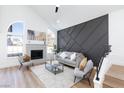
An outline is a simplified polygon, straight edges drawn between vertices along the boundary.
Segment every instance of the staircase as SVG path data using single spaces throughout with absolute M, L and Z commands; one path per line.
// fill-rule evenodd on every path
M 105 75 L 105 78 L 103 83 L 103 87 L 106 88 L 124 88 L 124 66 L 114 65 L 113 64 Z

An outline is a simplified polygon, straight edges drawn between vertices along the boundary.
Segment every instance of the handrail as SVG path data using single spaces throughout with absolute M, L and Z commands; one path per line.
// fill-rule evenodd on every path
M 99 77 L 99 73 L 104 59 L 111 51 L 111 45 L 104 45 L 108 47 L 107 48 L 103 56 L 102 56 L 98 65 L 97 68 L 96 80 L 100 81 L 98 80 L 100 80 Z

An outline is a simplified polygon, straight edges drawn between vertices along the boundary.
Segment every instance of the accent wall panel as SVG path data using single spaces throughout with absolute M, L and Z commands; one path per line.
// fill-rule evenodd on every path
M 92 59 L 94 63 L 94 65 L 97 65 L 97 62 L 98 64 L 101 57 L 104 53 L 106 49 L 106 46 L 104 45 L 108 45 L 108 15 L 105 15 L 94 19 L 77 25 L 64 29 L 61 30 L 57 32 L 57 47 L 58 49 L 62 49 L 64 51 L 71 51 L 80 52 L 84 54 L 89 58 L 87 59 Z

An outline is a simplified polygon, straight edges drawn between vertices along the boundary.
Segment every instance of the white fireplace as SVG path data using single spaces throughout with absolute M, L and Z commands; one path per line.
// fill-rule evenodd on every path
M 26 44 L 26 54 L 28 54 L 31 58 L 31 60 L 32 62 L 37 64 L 38 63 L 44 63 L 46 60 L 46 45 L 40 44 Z

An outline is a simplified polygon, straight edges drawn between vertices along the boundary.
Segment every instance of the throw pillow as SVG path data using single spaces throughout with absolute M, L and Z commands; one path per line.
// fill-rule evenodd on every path
M 60 57 L 65 58 L 68 56 L 65 52 L 62 52 L 60 55 Z
M 76 60 L 76 53 L 73 53 L 70 57 L 71 62 L 72 61 Z
M 23 61 L 26 62 L 30 61 L 31 59 L 31 57 L 25 54 L 23 57 Z
M 87 63 L 87 58 L 85 58 L 87 57 L 83 58 L 79 66 L 80 71 L 81 70 L 85 70 L 84 69 Z

